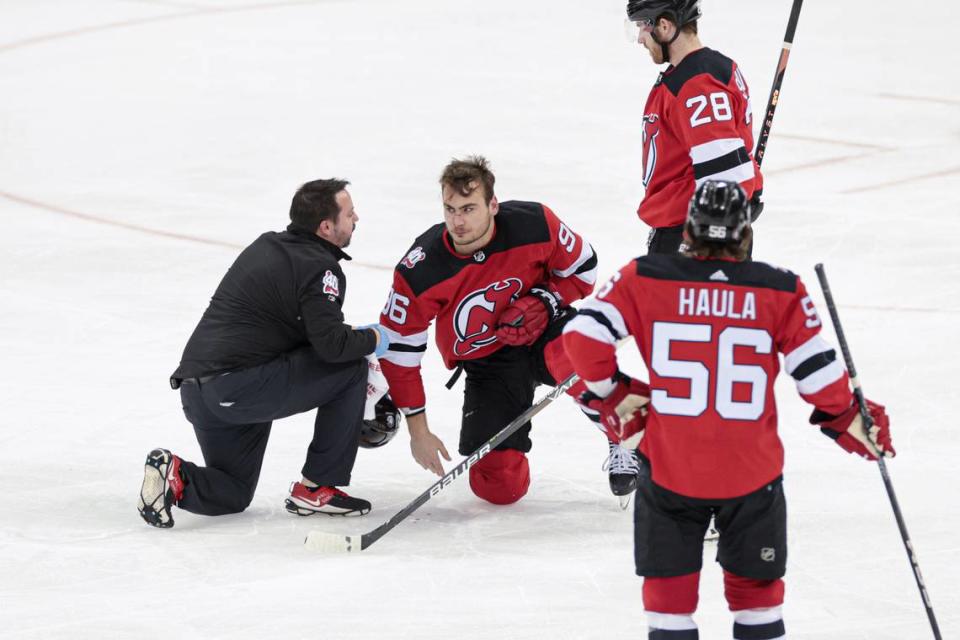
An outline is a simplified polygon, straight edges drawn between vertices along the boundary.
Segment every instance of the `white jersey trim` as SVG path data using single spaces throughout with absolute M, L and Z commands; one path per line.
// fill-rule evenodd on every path
M 582 305 L 581 309 L 586 310 L 590 310 L 598 312 L 608 320 L 617 334 L 613 336 L 614 340 L 630 335 L 622 315 L 617 307 L 607 302 L 594 298 L 587 301 Z
M 714 140 L 691 147 L 689 154 L 690 154 L 693 164 L 697 164 L 709 161 L 734 151 L 740 148 L 745 148 L 744 142 L 742 138 L 737 137 L 735 138 L 723 138 Z
M 831 345 L 818 334 L 796 348 L 788 354 L 785 354 L 784 361 L 785 368 L 788 374 L 792 375 L 796 368 L 813 356 L 832 350 Z
M 828 365 L 818 370 L 801 380 L 796 380 L 796 385 L 800 394 L 805 395 L 811 395 L 820 391 L 843 377 L 845 370 L 840 361 L 834 360 Z
M 753 162 L 750 161 L 733 168 L 700 178 L 696 182 L 697 188 L 704 182 L 710 180 L 744 182 L 755 177 Z
M 410 346 L 419 347 L 427 344 L 428 340 L 428 332 L 426 331 L 408 335 L 404 335 L 397 332 L 384 325 L 381 325 L 386 332 L 390 339 L 391 344 L 402 344 Z
M 386 361 L 398 366 L 409 367 L 419 367 L 425 352 L 423 351 L 412 352 L 398 351 L 388 351 L 378 358 L 382 361 Z
M 582 240 L 582 246 L 580 256 L 568 267 L 561 270 L 555 269 L 550 272 L 563 279 L 572 275 L 589 260 L 594 257 L 594 250 L 590 244 Z M 590 284 L 595 283 L 596 277 L 596 268 L 587 272 L 576 274 L 578 278 Z
M 578 314 L 565 326 L 563 334 L 577 332 L 586 337 L 605 344 L 615 345 L 617 341 L 616 337 L 611 335 L 609 329 L 592 317 Z

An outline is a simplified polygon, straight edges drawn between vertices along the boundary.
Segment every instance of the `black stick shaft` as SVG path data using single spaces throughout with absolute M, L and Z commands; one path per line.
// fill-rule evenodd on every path
M 912 543 L 883 456 L 879 455 L 877 460 L 883 482 L 891 504 L 900 533 L 935 639 L 942 640 L 939 628 Z M 818 263 L 815 268 L 835 330 L 853 386 L 853 392 L 858 404 L 866 430 L 872 423 L 858 377 L 827 279 L 823 265 Z
M 366 549 L 395 527 L 466 472 L 472 466 L 509 437 L 568 389 L 576 383 L 579 378 L 576 374 L 572 374 L 531 407 L 527 409 L 479 448 L 449 471 L 430 487 L 383 524 L 368 533 L 362 534 L 360 548 Z
M 765 112 L 763 124 L 757 142 L 754 157 L 758 165 L 762 164 L 767 143 L 770 133 L 788 60 L 799 18 L 803 0 L 794 0 L 789 18 L 785 36 Z

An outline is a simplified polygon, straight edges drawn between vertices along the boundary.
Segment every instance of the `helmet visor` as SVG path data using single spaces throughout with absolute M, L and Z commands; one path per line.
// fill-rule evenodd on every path
M 636 20 L 632 20 L 626 17 L 624 24 L 625 36 L 630 43 L 638 43 L 643 33 L 651 33 L 653 30 L 653 20 L 647 18 L 643 18 Z

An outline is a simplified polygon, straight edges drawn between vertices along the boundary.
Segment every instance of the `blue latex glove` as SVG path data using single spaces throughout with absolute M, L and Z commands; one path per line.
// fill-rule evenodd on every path
M 358 330 L 368 329 L 376 331 L 379 336 L 379 340 L 375 349 L 374 354 L 378 358 L 384 355 L 390 346 L 390 339 L 384 327 L 379 324 L 372 324 L 359 327 Z

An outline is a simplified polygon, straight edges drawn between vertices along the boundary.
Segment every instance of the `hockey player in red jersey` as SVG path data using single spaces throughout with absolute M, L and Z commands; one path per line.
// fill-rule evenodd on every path
M 642 178 L 645 195 L 638 209 L 638 216 L 652 228 L 648 242 L 648 253 L 673 253 L 680 247 L 687 206 L 696 186 L 707 180 L 731 180 L 739 182 L 751 200 L 753 220 L 759 215 L 763 182 L 759 167 L 753 157 L 752 110 L 748 86 L 737 64 L 718 52 L 703 46 L 699 40 L 697 22 L 701 15 L 699 0 L 628 0 L 627 23 L 635 40 L 646 49 L 655 64 L 670 63 L 659 76 L 647 99 L 642 122 L 643 161 Z
M 442 458 L 451 459 L 442 441 L 430 431 L 425 412 L 426 398 L 419 365 L 427 346 L 429 324 L 435 323 L 436 342 L 447 367 L 466 372 L 459 452 L 467 456 L 533 404 L 534 388 L 539 384 L 555 385 L 573 373 L 562 348 L 561 327 L 576 313 L 569 305 L 593 291 L 598 261 L 592 247 L 566 225 L 546 206 L 537 202 L 498 201 L 494 193 L 494 176 L 483 157 L 451 161 L 441 176 L 444 220 L 418 237 L 395 269 L 392 291 L 380 318 L 393 342 L 380 361 L 395 403 L 405 414 L 410 433 L 412 455 L 422 467 L 442 476 Z M 509 504 L 522 498 L 530 484 L 527 454 L 531 447 L 529 423 L 469 469 L 470 486 L 476 495 L 494 504 Z M 615 495 L 630 494 L 636 485 L 636 453 L 611 443 L 610 484 Z
M 816 407 L 810 420 L 846 450 L 876 461 L 876 455 L 894 456 L 885 408 L 868 401 L 873 424 L 866 434 L 844 367 L 821 334 L 821 320 L 801 280 L 793 273 L 747 259 L 751 230 L 745 193 L 736 182 L 708 181 L 699 186 L 691 203 L 685 228 L 687 252 L 640 257 L 622 268 L 564 329 L 564 345 L 576 371 L 591 391 L 580 399 L 601 413 L 603 422 L 639 445 L 642 461 L 635 501 L 635 554 L 637 574 L 644 577 L 643 598 L 652 640 L 689 640 L 699 638 L 692 616 L 697 606 L 704 533 L 712 516 L 719 531 L 717 560 L 723 568 L 725 595 L 734 616 L 733 638 L 771 640 L 784 637 L 782 614 L 786 552 L 786 508 L 782 485 L 783 447 L 778 436 L 774 384 L 781 354 L 802 398 Z M 623 375 L 618 368 L 614 343 L 632 334 L 651 375 L 649 385 Z

